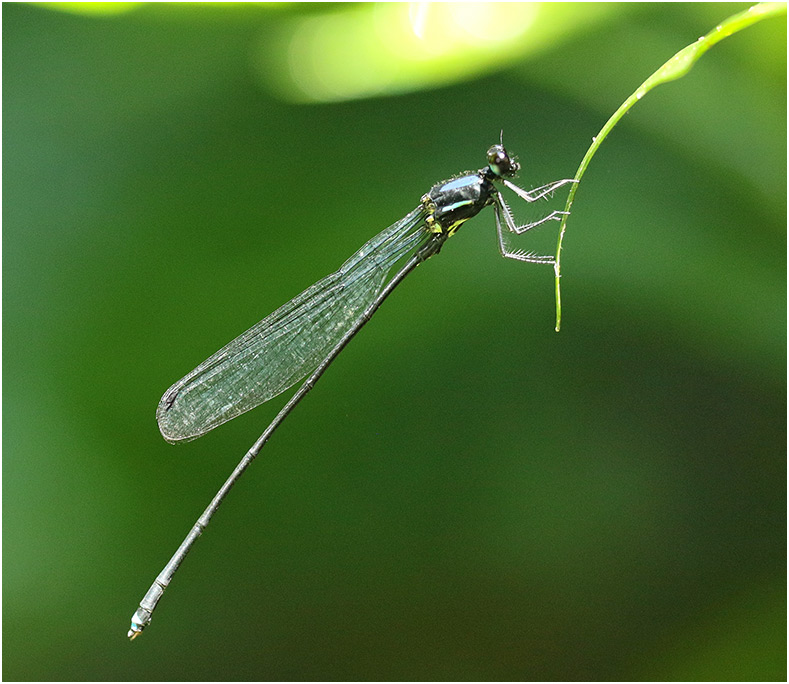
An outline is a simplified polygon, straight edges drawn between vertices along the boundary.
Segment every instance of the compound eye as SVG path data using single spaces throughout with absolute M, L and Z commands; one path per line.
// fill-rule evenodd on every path
M 507 153 L 502 145 L 494 145 L 487 151 L 487 159 L 489 164 L 493 167 L 499 167 L 503 165 L 505 166 L 509 163 L 509 158 Z

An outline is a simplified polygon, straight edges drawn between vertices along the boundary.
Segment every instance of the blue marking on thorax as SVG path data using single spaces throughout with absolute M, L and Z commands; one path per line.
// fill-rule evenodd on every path
M 441 186 L 442 191 L 450 191 L 459 189 L 464 187 L 478 184 L 480 181 L 478 174 L 473 174 L 454 179 Z

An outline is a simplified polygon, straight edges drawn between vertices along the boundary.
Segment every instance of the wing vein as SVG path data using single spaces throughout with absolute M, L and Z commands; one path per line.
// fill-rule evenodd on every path
M 429 236 L 424 226 L 425 210 L 419 207 L 368 241 L 335 272 L 318 281 L 226 345 L 167 390 L 159 403 L 157 417 L 161 432 L 167 441 L 176 442 L 194 439 L 281 393 L 313 370 L 356 322 L 381 291 L 393 266 L 404 256 L 413 252 Z

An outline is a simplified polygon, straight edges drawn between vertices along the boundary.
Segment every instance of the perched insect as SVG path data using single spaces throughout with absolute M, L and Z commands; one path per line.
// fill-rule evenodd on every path
M 166 391 L 158 406 L 157 419 L 161 433 L 167 441 L 176 443 L 195 439 L 223 423 L 271 399 L 311 373 L 239 463 L 143 598 L 132 619 L 128 635 L 132 640 L 150 623 L 152 613 L 173 575 L 229 491 L 277 427 L 312 388 L 331 363 L 401 281 L 420 264 L 439 252 L 445 241 L 464 223 L 486 207 L 493 205 L 501 255 L 530 263 L 554 263 L 554 257 L 509 249 L 507 233 L 521 234 L 548 221 L 559 220 L 567 212 L 553 211 L 537 221 L 518 226 L 497 185 L 501 184 L 528 202 L 534 202 L 575 181 L 567 178 L 527 192 L 510 181 L 521 168 L 500 143 L 487 150 L 487 166 L 474 173 L 468 173 L 433 186 L 415 209 L 366 243 L 336 271 L 305 290 L 214 354 Z M 408 257 L 404 264 L 389 278 L 397 263 Z

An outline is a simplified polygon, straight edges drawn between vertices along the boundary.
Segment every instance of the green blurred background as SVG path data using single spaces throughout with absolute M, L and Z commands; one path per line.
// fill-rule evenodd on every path
M 482 213 L 404 283 L 278 432 L 223 507 L 166 594 L 149 629 L 131 645 L 125 637 L 131 615 L 148 586 L 236 462 L 285 400 L 281 397 L 190 444 L 171 447 L 159 435 L 153 414 L 162 391 L 221 345 L 337 266 L 367 239 L 409 211 L 432 183 L 480 165 L 501 130 L 524 167 L 519 182 L 529 188 L 573 174 L 592 137 L 623 100 L 668 57 L 747 4 L 684 4 L 449 7 L 418 5 L 125 5 L 104 7 L 3 4 L 4 678 L 18 680 L 543 680 L 786 679 L 786 17 L 765 21 L 716 45 L 684 79 L 656 89 L 634 108 L 601 148 L 578 192 L 564 247 L 564 329 L 554 333 L 552 269 L 504 260 L 498 255 L 492 212 Z

